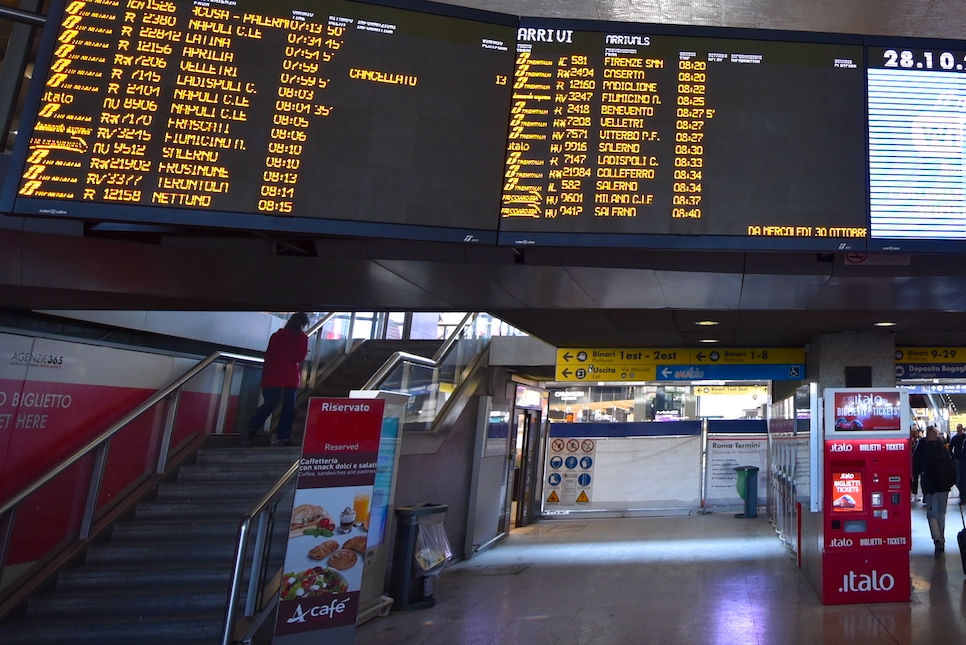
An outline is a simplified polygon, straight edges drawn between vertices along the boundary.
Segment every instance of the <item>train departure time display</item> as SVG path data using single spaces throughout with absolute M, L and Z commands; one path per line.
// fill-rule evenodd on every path
M 672 28 L 614 23 L 582 30 L 565 21 L 523 19 L 518 34 L 499 238 L 502 244 L 633 245 L 670 245 L 668 234 L 683 236 L 681 246 L 722 245 L 722 239 L 689 236 L 734 236 L 738 248 L 865 248 L 867 234 L 865 157 L 863 48 L 860 39 L 824 42 L 801 42 L 693 36 Z
M 876 238 L 876 248 L 909 248 L 908 240 L 927 240 L 919 245 L 934 248 L 945 241 L 966 239 L 966 74 L 966 50 L 939 45 L 934 47 L 909 46 L 894 41 L 885 46 L 870 46 L 867 51 L 871 237 Z
M 477 231 L 495 241 L 508 117 L 515 19 L 449 7 L 433 13 L 339 0 L 68 0 L 50 15 L 60 23 L 50 48 L 49 69 L 36 108 L 36 117 L 17 191 L 15 213 L 355 234 L 385 234 L 478 242 Z

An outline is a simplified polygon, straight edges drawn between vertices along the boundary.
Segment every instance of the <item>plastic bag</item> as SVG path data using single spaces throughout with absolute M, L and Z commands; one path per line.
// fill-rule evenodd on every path
M 419 529 L 415 546 L 415 562 L 424 575 L 439 575 L 445 565 L 452 557 L 452 551 L 443 525 L 444 513 L 422 516 L 418 518 Z

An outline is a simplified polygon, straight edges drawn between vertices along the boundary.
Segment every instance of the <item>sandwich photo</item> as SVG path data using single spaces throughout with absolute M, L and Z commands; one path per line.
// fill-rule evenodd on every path
M 331 518 L 327 512 L 320 506 L 312 504 L 301 504 L 293 508 L 290 527 L 290 537 L 293 537 L 305 534 L 305 530 L 318 529 L 323 523 L 327 526 L 332 522 Z

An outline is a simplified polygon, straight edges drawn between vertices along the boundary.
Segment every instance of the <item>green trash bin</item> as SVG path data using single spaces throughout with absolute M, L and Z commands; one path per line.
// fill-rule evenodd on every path
M 736 514 L 735 518 L 753 518 L 757 517 L 758 476 L 759 468 L 754 466 L 741 466 L 735 468 L 737 476 L 736 488 L 740 496 L 744 501 L 744 513 Z

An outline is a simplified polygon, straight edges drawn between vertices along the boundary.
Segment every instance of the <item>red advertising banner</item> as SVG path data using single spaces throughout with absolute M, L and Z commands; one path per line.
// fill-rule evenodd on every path
M 369 516 L 383 417 L 384 401 L 376 399 L 339 399 L 317 398 L 310 401 L 281 586 L 274 642 L 280 645 L 297 645 L 320 642 L 320 631 L 326 630 L 324 637 L 326 645 L 352 644 L 353 640 L 368 536 Z
M 861 474 L 857 472 L 832 472 L 832 504 L 833 512 L 863 512 L 863 491 Z
M 897 431 L 902 429 L 900 394 L 897 390 L 835 392 L 833 397 L 834 411 L 834 432 L 853 431 L 860 432 L 867 431 Z

